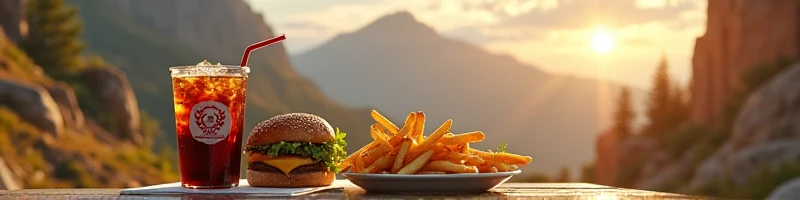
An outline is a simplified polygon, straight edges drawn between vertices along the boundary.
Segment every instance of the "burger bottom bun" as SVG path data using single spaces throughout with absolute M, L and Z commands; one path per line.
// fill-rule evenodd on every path
M 286 175 L 287 174 L 272 172 L 264 172 L 251 170 L 247 170 L 246 178 L 250 186 L 255 187 L 266 187 L 285 188 L 308 187 L 313 187 L 328 186 L 332 184 L 335 179 L 335 174 L 330 171 L 320 171 Z

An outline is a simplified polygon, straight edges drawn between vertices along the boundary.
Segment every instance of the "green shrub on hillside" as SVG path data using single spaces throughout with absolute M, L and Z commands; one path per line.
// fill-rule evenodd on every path
M 580 181 L 586 183 L 595 183 L 596 170 L 596 166 L 595 162 L 591 162 L 591 163 L 584 164 L 581 169 Z
M 82 24 L 77 15 L 76 7 L 68 5 L 62 0 L 28 0 L 25 11 L 28 28 L 28 36 L 20 42 L 21 48 L 33 59 L 36 64 L 40 65 L 49 76 L 60 80 L 62 78 L 78 72 L 83 68 L 79 57 L 84 47 L 79 37 L 82 32 Z
M 800 177 L 800 157 L 793 160 L 789 160 L 781 163 L 776 166 L 761 166 L 758 171 L 747 176 L 747 182 L 743 185 L 737 185 L 729 178 L 725 178 L 714 181 L 713 183 L 700 190 L 701 194 L 720 197 L 735 198 L 762 199 L 766 198 L 774 189 L 789 180 L 796 177 Z

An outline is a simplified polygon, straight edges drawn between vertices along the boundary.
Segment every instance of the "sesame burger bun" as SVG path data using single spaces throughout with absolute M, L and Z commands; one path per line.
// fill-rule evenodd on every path
M 298 174 L 292 174 L 288 176 L 282 173 L 268 172 L 264 172 L 252 170 L 247 170 L 246 179 L 251 186 L 258 187 L 290 188 L 301 187 L 318 187 L 331 185 L 335 179 L 335 174 L 330 171 L 321 171 L 309 172 Z
M 335 136 L 334 128 L 324 119 L 316 115 L 305 113 L 290 113 L 275 116 L 256 125 L 250 134 L 248 138 L 246 146 L 271 144 L 283 141 L 288 142 L 299 142 L 322 143 L 328 142 L 333 140 Z

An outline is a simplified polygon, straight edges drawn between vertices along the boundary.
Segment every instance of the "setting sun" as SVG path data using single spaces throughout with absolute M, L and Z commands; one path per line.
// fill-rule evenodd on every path
M 592 35 L 591 42 L 591 46 L 594 51 L 601 53 L 607 53 L 611 51 L 613 47 L 613 39 L 608 32 L 604 31 L 597 31 Z

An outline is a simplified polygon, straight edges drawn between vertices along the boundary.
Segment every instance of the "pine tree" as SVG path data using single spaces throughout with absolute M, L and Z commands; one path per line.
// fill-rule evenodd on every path
M 632 108 L 631 100 L 630 91 L 627 87 L 623 87 L 621 91 L 619 96 L 617 109 L 614 115 L 614 119 L 613 132 L 619 136 L 623 137 L 627 137 L 633 133 L 632 128 L 633 119 L 635 118 L 635 114 Z
M 82 43 L 79 39 L 82 29 L 82 25 L 80 21 L 77 17 L 77 12 L 76 8 L 65 4 L 63 0 L 29 0 L 27 4 L 26 16 L 29 30 L 27 37 L 21 41 L 20 47 L 33 59 L 35 63 L 41 66 L 48 75 L 57 79 L 61 79 L 68 75 L 78 71 L 82 68 L 79 57 L 84 47 Z
M 684 89 L 677 84 L 672 84 L 670 106 L 669 115 L 670 117 L 667 124 L 674 126 L 680 124 L 686 119 L 689 114 L 688 99 L 688 90 Z
M 688 109 L 687 92 L 678 85 L 673 83 L 670 78 L 667 65 L 666 56 L 664 56 L 658 66 L 654 79 L 654 83 L 648 101 L 648 106 L 647 115 L 649 123 L 644 132 L 649 135 L 662 136 L 679 125 L 684 122 L 688 115 Z
M 670 81 L 666 56 L 663 56 L 658 66 L 655 74 L 653 87 L 649 94 L 647 115 L 649 122 L 645 132 L 649 135 L 659 135 L 668 129 L 668 123 L 670 116 L 670 104 L 673 99 L 672 90 L 673 89 L 670 85 Z

